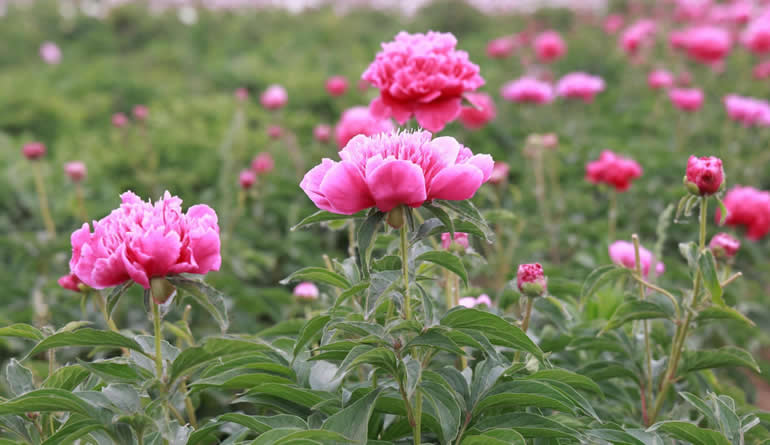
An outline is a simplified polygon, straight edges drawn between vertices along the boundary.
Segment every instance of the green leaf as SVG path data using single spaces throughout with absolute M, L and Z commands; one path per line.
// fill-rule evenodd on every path
M 442 251 L 429 251 L 417 256 L 416 261 L 427 261 L 438 265 L 458 275 L 463 281 L 466 286 L 468 286 L 468 276 L 462 261 L 460 258 L 450 252 L 441 250 Z
M 711 320 L 736 320 L 753 327 L 756 326 L 754 322 L 736 310 L 728 306 L 711 306 L 699 312 L 696 318 L 696 322 L 703 322 Z
M 638 381 L 638 376 L 632 371 L 626 367 L 615 362 L 598 361 L 586 365 L 578 370 L 578 374 L 588 377 L 595 381 L 603 381 L 612 378 L 619 378 L 632 379 Z
M 66 366 L 56 369 L 53 374 L 49 376 L 43 383 L 43 388 L 56 388 L 71 391 L 73 390 L 90 375 L 90 372 L 79 365 L 72 365 L 70 366 Z
M 136 351 L 144 354 L 144 352 L 139 344 L 135 341 L 118 333 L 110 331 L 103 331 L 90 328 L 86 328 L 71 332 L 64 332 L 51 335 L 40 342 L 26 355 L 30 357 L 53 348 L 64 347 L 72 347 L 76 346 L 85 347 L 91 346 L 96 347 L 124 348 Z
M 719 225 L 723 225 L 725 222 L 729 212 L 721 198 L 717 195 L 717 201 L 720 212 L 720 219 L 718 223 Z
M 88 415 L 92 408 L 87 402 L 70 391 L 59 389 L 39 389 L 0 403 L 0 415 L 10 414 L 17 415 L 21 415 L 30 412 L 60 412 L 64 411 Z
M 636 320 L 669 318 L 667 312 L 659 305 L 650 301 L 640 300 L 631 300 L 623 303 L 618 307 L 605 327 L 602 331 L 602 333 L 621 326 L 630 321 Z
M 437 217 L 450 234 L 453 240 L 454 238 L 454 234 L 455 232 L 454 225 L 451 218 L 444 210 L 439 207 L 431 205 L 423 205 L 423 207 L 427 209 Z
M 328 315 L 318 315 L 307 322 L 302 329 L 293 350 L 294 357 L 296 358 L 301 350 L 311 341 L 319 335 L 321 331 L 332 318 Z
M 151 373 L 140 367 L 124 362 L 123 359 L 114 359 L 89 362 L 78 359 L 78 363 L 84 368 L 96 375 L 106 382 L 111 383 L 137 383 L 146 381 L 152 378 Z
M 722 298 L 723 291 L 718 277 L 715 259 L 710 249 L 706 249 L 700 253 L 698 262 L 704 285 L 711 295 L 713 303 L 721 307 L 727 306 Z
M 496 416 L 486 416 L 475 425 L 475 429 L 482 431 L 490 429 L 505 428 L 513 429 L 526 438 L 569 438 L 578 441 L 579 434 L 576 430 L 557 421 L 537 414 L 524 412 L 518 412 L 513 415 L 507 414 Z
M 367 217 L 361 224 L 357 233 L 356 242 L 357 240 L 357 260 L 361 270 L 365 278 L 369 278 L 369 262 L 373 248 L 375 236 L 378 228 L 380 224 L 386 216 L 385 212 L 381 212 L 376 209 L 372 209 Z M 344 288 L 351 287 L 349 286 L 340 286 Z
M 38 341 L 42 340 L 44 336 L 42 332 L 32 326 L 27 324 L 20 324 L 14 324 L 6 327 L 0 328 L 0 336 L 25 338 Z
M 614 445 L 646 445 L 645 443 L 630 434 L 623 431 L 608 429 L 592 429 L 585 432 L 590 436 L 610 443 Z
M 586 301 L 586 299 L 592 295 L 602 286 L 609 281 L 617 279 L 630 273 L 630 269 L 629 269 L 615 265 L 605 265 L 594 270 L 588 275 L 582 287 L 580 301 Z
M 423 397 L 423 413 L 436 422 L 426 422 L 439 436 L 441 443 L 447 443 L 457 436 L 463 418 L 462 400 L 452 387 L 441 375 L 425 370 L 419 389 Z
M 362 293 L 369 288 L 371 282 L 363 281 L 352 286 L 341 293 L 337 298 L 334 305 L 334 309 L 338 308 L 346 301 L 350 298 L 354 296 Z
M 464 200 L 460 201 L 434 201 L 435 204 L 452 210 L 461 218 L 474 224 L 483 234 L 488 243 L 494 242 L 495 237 L 484 218 L 470 200 Z M 464 231 L 470 233 L 466 230 L 460 228 L 455 222 L 455 231 Z
M 216 289 L 201 281 L 179 275 L 167 277 L 167 280 L 179 288 L 185 291 L 214 318 L 219 325 L 221 331 L 225 332 L 229 325 L 227 311 L 224 294 Z
M 251 430 L 261 434 L 272 429 L 283 428 L 307 429 L 307 423 L 302 419 L 296 416 L 282 414 L 273 416 L 251 416 L 239 413 L 228 413 L 221 415 L 218 419 L 224 422 L 233 422 L 244 426 Z
M 314 224 L 329 221 L 335 221 L 342 220 L 363 218 L 365 215 L 364 211 L 351 215 L 345 215 L 328 212 L 329 211 L 320 210 L 306 217 L 289 230 L 294 231 L 303 227 Z
M 365 352 L 359 355 L 350 363 L 349 368 L 354 368 L 361 364 L 367 364 L 384 369 L 394 376 L 398 373 L 396 357 L 392 350 L 381 347 L 378 347 Z
M 487 337 L 491 343 L 529 352 L 539 359 L 543 359 L 543 353 L 537 345 L 518 327 L 491 313 L 474 309 L 457 308 L 448 312 L 442 319 L 440 324 L 444 326 L 456 329 L 467 329 L 479 331 Z
M 602 392 L 600 388 L 594 381 L 587 377 L 574 372 L 563 369 L 544 369 L 536 372 L 527 377 L 530 379 L 544 379 L 560 381 L 575 388 L 586 390 L 600 395 Z
M 683 355 L 684 360 L 682 365 L 683 373 L 691 372 L 699 370 L 723 367 L 747 367 L 759 373 L 760 369 L 753 357 L 750 353 L 737 347 L 728 346 L 717 349 L 690 351 L 685 351 Z
M 370 392 L 365 396 L 344 408 L 335 414 L 326 419 L 323 424 L 323 429 L 326 430 L 339 433 L 358 444 L 365 445 L 367 441 L 369 420 L 371 416 L 376 402 L 380 394 L 379 388 Z
M 440 328 L 431 328 L 423 333 L 413 338 L 404 346 L 404 351 L 414 347 L 424 347 L 443 350 L 457 355 L 464 356 L 465 352 L 460 348 L 457 345 L 452 339 L 448 337 L 446 331 Z
M 676 439 L 686 441 L 694 445 L 730 445 L 730 443 L 724 435 L 717 431 L 701 428 L 689 422 L 677 421 L 667 421 L 657 423 L 649 428 L 648 431 L 654 431 L 659 430 L 664 432 Z
M 680 253 L 687 261 L 688 265 L 691 269 L 695 267 L 698 261 L 698 245 L 694 242 L 689 242 L 687 243 L 681 243 L 678 245 Z
M 461 443 L 463 445 L 527 445 L 524 437 L 515 430 L 499 428 L 500 429 L 491 429 L 484 432 L 483 434 L 464 437 Z
M 124 283 L 117 286 L 112 289 L 106 298 L 106 310 L 109 317 L 112 318 L 112 315 L 119 302 L 120 299 L 123 295 L 134 283 L 133 281 L 129 280 Z
M 68 421 L 57 430 L 57 432 L 44 441 L 42 445 L 61 445 L 72 444 L 83 438 L 92 432 L 98 430 L 104 430 L 105 426 L 100 422 L 94 419 L 84 418 L 81 416 L 72 416 Z
M 13 396 L 18 396 L 29 392 L 35 390 L 35 382 L 31 371 L 19 363 L 15 358 L 11 358 L 7 366 L 6 367 L 5 378 L 8 384 L 8 388 Z
M 709 424 L 714 425 L 718 425 L 718 421 L 714 415 L 713 409 L 703 400 L 695 395 L 687 392 L 679 392 L 680 397 L 681 396 L 689 403 L 698 410 L 701 414 L 705 416 Z
M 575 412 L 575 404 L 559 390 L 545 382 L 532 380 L 516 380 L 496 385 L 489 391 L 488 395 L 479 401 L 474 409 L 474 414 L 479 414 L 489 409 L 500 409 L 509 410 L 530 407 L 550 409 L 571 413 Z
M 372 269 L 376 271 L 397 270 L 401 270 L 402 266 L 401 257 L 394 255 L 388 255 L 372 262 Z
M 325 283 L 342 289 L 347 289 L 351 287 L 350 282 L 343 276 L 337 273 L 321 267 L 308 267 L 299 270 L 293 273 L 286 278 L 280 281 L 280 283 L 285 285 L 297 281 L 309 281 Z

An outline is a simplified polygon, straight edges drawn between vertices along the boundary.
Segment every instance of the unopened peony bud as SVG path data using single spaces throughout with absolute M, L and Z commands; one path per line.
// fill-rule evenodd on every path
M 31 142 L 24 145 L 22 151 L 23 155 L 29 160 L 35 160 L 39 159 L 45 155 L 46 151 L 45 145 L 39 142 Z
M 87 171 L 86 167 L 84 163 L 79 161 L 73 161 L 65 164 L 64 168 L 67 175 L 72 181 L 76 183 L 79 182 L 85 178 Z
M 547 284 L 547 280 L 544 274 L 542 266 L 538 263 L 533 263 L 531 264 L 521 264 L 518 269 L 517 276 L 517 285 L 520 292 L 529 297 L 534 297 L 541 296 L 546 292 Z
M 256 174 L 251 170 L 242 170 L 239 175 L 239 182 L 240 186 L 244 189 L 248 189 L 255 183 L 256 179 Z
M 457 250 L 459 254 L 464 252 L 468 249 L 469 245 L 468 233 L 458 232 L 454 232 L 454 239 L 452 239 L 450 233 L 446 232 L 441 235 L 442 244 L 442 248 L 448 250 L 450 249 Z
M 724 173 L 721 159 L 712 156 L 699 158 L 695 156 L 690 156 L 686 169 L 685 184 L 687 188 L 691 193 L 702 196 L 707 196 L 712 195 L 720 191 L 723 185 L 724 177 Z
M 75 292 L 81 292 L 87 288 L 80 280 L 75 274 L 70 273 L 59 278 L 58 283 L 61 287 Z
M 299 300 L 306 301 L 310 301 L 318 299 L 319 295 L 319 290 L 316 285 L 311 282 L 303 282 L 294 287 L 293 295 Z
M 132 113 L 135 119 L 139 121 L 143 121 L 147 119 L 149 112 L 148 107 L 143 105 L 137 105 L 132 108 Z
M 716 258 L 723 259 L 728 259 L 735 256 L 741 244 L 739 240 L 726 233 L 722 232 L 714 236 L 709 243 L 709 247 Z

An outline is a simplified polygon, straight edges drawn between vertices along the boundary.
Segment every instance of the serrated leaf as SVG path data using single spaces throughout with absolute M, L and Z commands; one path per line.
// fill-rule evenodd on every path
M 427 261 L 438 265 L 452 272 L 460 277 L 466 286 L 468 285 L 468 276 L 462 261 L 459 257 L 447 251 L 429 251 L 419 255 L 416 259 L 416 261 Z
M 704 285 L 711 295 L 713 303 L 721 307 L 727 306 L 722 298 L 723 291 L 717 274 L 716 261 L 711 250 L 707 249 L 700 253 L 698 262 Z
M 543 359 L 543 353 L 537 345 L 518 327 L 491 313 L 474 309 L 457 308 L 450 311 L 440 320 L 440 325 L 456 329 L 467 329 L 479 331 L 489 339 L 491 343 L 525 351 L 530 353 L 539 359 Z
M 686 441 L 694 445 L 730 445 L 730 443 L 724 435 L 717 431 L 701 428 L 689 422 L 677 421 L 667 421 L 657 423 L 649 428 L 648 431 L 655 431 L 659 430 L 668 434 L 673 438 Z
M 0 336 L 13 337 L 25 338 L 38 341 L 42 340 L 45 337 L 41 331 L 31 325 L 19 323 L 0 328 Z
M 30 357 L 53 348 L 64 347 L 101 347 L 124 348 L 136 351 L 145 354 L 140 345 L 135 341 L 118 333 L 110 331 L 103 331 L 90 328 L 85 328 L 71 332 L 64 332 L 51 335 L 40 342 L 28 353 L 27 357 Z
M 279 282 L 284 285 L 298 281 L 306 281 L 321 282 L 343 289 L 351 287 L 350 282 L 343 276 L 337 273 L 321 267 L 309 267 L 298 270 L 284 279 Z
M 682 367 L 683 372 L 691 372 L 699 370 L 723 367 L 746 367 L 759 373 L 760 369 L 753 357 L 750 353 L 737 347 L 728 346 L 717 349 L 708 350 L 684 351 Z
M 213 317 L 218 324 L 222 332 L 226 331 L 229 325 L 225 297 L 223 293 L 203 282 L 198 280 L 188 278 L 180 275 L 167 277 L 167 280 L 177 287 L 185 291 Z
M 666 319 L 670 318 L 667 312 L 660 306 L 650 301 L 640 300 L 633 300 L 622 303 L 616 310 L 602 332 L 619 327 L 630 321 L 636 320 L 655 319 Z

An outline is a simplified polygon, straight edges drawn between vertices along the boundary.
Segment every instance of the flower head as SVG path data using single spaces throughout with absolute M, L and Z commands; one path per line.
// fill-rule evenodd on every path
M 523 77 L 516 80 L 508 82 L 502 87 L 501 92 L 502 97 L 507 100 L 521 103 L 544 104 L 552 102 L 554 97 L 554 92 L 553 88 L 549 83 L 541 81 L 532 77 Z
M 608 34 L 615 34 L 623 27 L 624 23 L 624 19 L 622 15 L 618 14 L 609 14 L 605 19 L 603 25 L 604 31 Z
M 124 113 L 120 112 L 113 114 L 111 120 L 113 126 L 117 128 L 121 128 L 125 127 L 128 123 L 128 118 Z
M 362 79 L 366 80 L 380 90 L 380 96 L 370 103 L 371 113 L 380 118 L 392 117 L 400 124 L 405 124 L 414 114 L 420 126 L 432 132 L 441 131 L 447 123 L 457 119 L 461 110 L 461 98 L 464 93 L 474 91 L 485 83 L 479 72 L 479 67 L 469 61 L 467 52 L 456 49 L 457 40 L 452 34 L 433 32 L 413 34 L 400 32 L 393 42 L 382 43 L 382 50 L 362 75 Z
M 547 285 L 547 281 L 542 266 L 538 263 L 532 263 L 530 264 L 520 264 L 517 273 L 517 287 L 521 293 L 530 297 L 535 297 L 543 295 L 546 291 Z
M 29 160 L 37 160 L 43 157 L 46 153 L 46 148 L 44 144 L 40 142 L 29 142 L 23 146 L 22 151 L 23 155 Z
M 688 188 L 696 194 L 704 196 L 712 195 L 718 192 L 723 184 L 724 176 L 724 172 L 721 159 L 712 156 L 702 157 L 690 156 L 687 166 L 685 179 Z
M 135 119 L 139 121 L 143 121 L 147 119 L 149 112 L 148 107 L 143 105 L 135 105 L 132 110 L 132 113 Z
M 555 61 L 566 53 L 566 44 L 560 34 L 555 31 L 549 30 L 538 35 L 533 42 L 536 56 L 541 62 L 548 63 Z
M 260 99 L 261 104 L 268 110 L 276 110 L 281 108 L 287 104 L 288 100 L 288 94 L 285 88 L 282 85 L 272 84 L 261 94 Z
M 346 78 L 342 76 L 334 76 L 329 78 L 326 82 L 325 87 L 328 93 L 332 96 L 337 97 L 343 95 L 347 90 L 348 86 L 348 82 Z
M 669 98 L 674 105 L 681 110 L 689 112 L 697 111 L 703 105 L 704 99 L 703 93 L 700 89 L 694 88 L 690 89 L 680 88 L 674 88 L 669 91 Z
M 744 226 L 747 230 L 746 236 L 750 239 L 755 240 L 760 240 L 770 232 L 770 192 L 759 190 L 752 187 L 747 187 L 737 186 L 729 190 L 725 196 L 723 201 L 727 210 L 727 216 L 724 223 L 730 226 Z M 722 217 L 720 210 L 717 208 L 716 217 L 718 223 Z
M 742 35 L 741 40 L 744 46 L 757 55 L 761 55 L 770 52 L 770 16 L 762 16 L 749 25 Z
M 270 153 L 266 152 L 261 152 L 254 158 L 251 164 L 251 170 L 258 174 L 263 174 L 268 173 L 274 169 L 275 163 Z
M 64 166 L 65 172 L 70 179 L 71 180 L 76 183 L 79 182 L 85 178 L 87 171 L 86 166 L 83 162 L 79 161 L 73 161 L 71 162 L 67 162 Z
M 720 27 L 708 26 L 699 26 L 684 31 L 684 34 L 679 35 L 680 43 L 690 57 L 702 63 L 711 64 L 722 61 L 729 51 L 732 45 L 730 35 L 726 29 Z
M 653 21 L 648 19 L 644 19 L 638 21 L 625 30 L 620 37 L 620 43 L 621 47 L 627 54 L 632 55 L 636 54 L 642 46 L 650 45 L 657 29 L 657 24 Z
M 715 257 L 720 258 L 731 258 L 735 256 L 740 246 L 740 241 L 729 234 L 724 232 L 722 232 L 715 235 L 710 241 L 709 246 Z
M 367 136 L 372 136 L 381 133 L 386 133 L 391 132 L 394 128 L 392 121 L 387 118 L 379 118 L 374 116 L 368 107 L 357 106 L 346 110 L 342 115 L 335 129 L 335 136 L 339 149 L 343 148 L 353 137 L 361 134 Z
M 481 128 L 496 117 L 496 109 L 494 101 L 488 94 L 482 93 L 468 93 L 464 96 L 472 104 L 469 106 L 463 106 L 459 118 L 465 127 L 473 130 Z
M 672 87 L 674 84 L 674 76 L 669 72 L 665 70 L 659 69 L 651 72 L 648 76 L 648 86 L 652 89 L 666 89 Z
M 499 184 L 507 180 L 509 172 L 509 166 L 506 162 L 499 161 L 494 162 L 492 173 L 490 175 L 489 182 L 493 184 Z
M 556 92 L 558 96 L 568 98 L 581 99 L 588 104 L 593 101 L 595 95 L 604 90 L 605 84 L 602 78 L 584 73 L 580 72 L 574 72 L 566 75 L 560 79 L 556 87 Z
M 732 94 L 725 97 L 724 102 L 725 108 L 730 119 L 741 123 L 747 127 L 755 125 L 767 126 L 770 121 L 770 105 L 767 101 Z
M 87 222 L 71 235 L 72 253 L 70 269 L 83 283 L 97 290 L 118 285 L 130 280 L 149 290 L 151 280 L 181 273 L 204 274 L 213 270 L 218 270 L 221 264 L 219 231 L 216 212 L 206 205 L 191 206 L 186 213 L 182 213 L 181 200 L 166 192 L 162 199 L 153 203 L 143 201 L 131 191 L 121 194 L 122 204 L 101 220 L 93 222 L 93 233 Z
M 281 138 L 283 134 L 283 130 L 281 126 L 277 125 L 270 125 L 267 130 L 268 136 L 272 139 L 276 140 Z
M 441 244 L 443 249 L 448 250 L 455 244 L 460 247 L 463 251 L 467 250 L 469 246 L 469 241 L 468 234 L 463 232 L 454 232 L 454 239 L 452 239 L 451 234 L 447 232 L 441 234 Z
M 450 200 L 463 200 L 471 198 L 480 186 L 489 179 L 493 166 L 493 161 L 490 155 L 475 155 L 451 137 L 432 138 L 430 133 L 423 131 L 386 133 L 369 137 L 361 135 L 354 137 L 339 153 L 341 161 L 337 162 L 327 158 L 307 173 L 300 185 L 311 200 L 321 209 L 340 214 L 350 214 L 376 206 L 380 211 L 387 212 L 400 205 L 419 207 L 426 201 L 437 199 Z
M 44 42 L 40 47 L 39 52 L 40 56 L 45 63 L 55 65 L 60 63 L 61 59 L 61 50 L 55 43 L 51 42 Z
M 626 241 L 615 241 L 609 247 L 609 255 L 613 263 L 631 269 L 635 269 L 636 265 L 635 256 L 635 249 L 633 243 Z M 656 275 L 660 275 L 666 270 L 662 262 L 657 262 L 650 251 L 640 245 L 639 252 L 642 274 L 646 278 L 648 275 L 654 264 Z
M 474 308 L 483 304 L 488 307 L 492 307 L 492 302 L 490 298 L 487 294 L 481 294 L 478 298 L 470 297 L 466 297 L 458 299 L 458 305 L 468 308 Z
M 325 143 L 329 141 L 331 137 L 331 133 L 332 131 L 330 126 L 325 124 L 319 124 L 314 127 L 313 132 L 314 139 L 321 143 Z
M 251 187 L 256 181 L 256 175 L 253 170 L 248 169 L 244 169 L 239 174 L 239 184 L 243 189 L 247 189 Z
M 293 294 L 297 299 L 301 300 L 310 301 L 318 299 L 319 295 L 319 289 L 314 283 L 310 282 L 301 282 L 293 289 Z
M 248 100 L 249 94 L 249 92 L 247 88 L 242 87 L 236 89 L 234 94 L 235 94 L 236 99 L 240 102 L 244 102 Z
M 596 184 L 600 183 L 604 183 L 613 187 L 618 191 L 622 192 L 628 190 L 633 180 L 639 178 L 643 171 L 640 165 L 632 159 L 620 156 L 609 150 L 603 150 L 598 160 L 590 162 L 586 165 L 586 178 L 591 182 Z
M 500 59 L 509 57 L 512 54 L 516 47 L 516 39 L 512 36 L 505 36 L 490 41 L 487 45 L 486 49 L 487 55 L 491 58 L 496 58 Z
M 82 292 L 83 290 L 81 287 L 82 283 L 80 279 L 74 274 L 70 273 L 59 278 L 57 282 L 62 288 L 70 290 L 76 292 Z

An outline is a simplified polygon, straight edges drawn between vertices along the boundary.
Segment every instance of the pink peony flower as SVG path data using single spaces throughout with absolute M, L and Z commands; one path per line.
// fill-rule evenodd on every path
M 283 130 L 281 126 L 277 125 L 269 125 L 267 131 L 268 135 L 271 139 L 276 140 L 281 138 L 283 134 Z
M 700 89 L 694 88 L 690 89 L 678 88 L 669 90 L 669 97 L 672 103 L 678 108 L 684 111 L 691 112 L 696 111 L 703 105 L 704 99 L 703 93 Z
M 86 166 L 83 162 L 79 161 L 73 161 L 71 162 L 67 162 L 64 166 L 65 172 L 70 179 L 71 180 L 76 183 L 79 182 L 85 178 L 87 171 Z
M 43 157 L 46 153 L 46 148 L 44 144 L 40 142 L 29 142 L 23 146 L 22 151 L 23 155 L 29 160 L 37 160 Z
M 251 164 L 251 170 L 258 174 L 263 174 L 271 172 L 273 170 L 275 163 L 270 153 L 266 152 L 261 152 L 254 158 Z
M 468 234 L 463 232 L 455 232 L 453 241 L 450 233 L 446 232 L 441 234 L 441 244 L 443 249 L 448 250 L 452 246 L 453 242 L 460 246 L 465 250 L 467 250 L 469 246 Z
M 469 106 L 463 106 L 460 114 L 459 119 L 466 128 L 473 130 L 482 128 L 496 117 L 496 107 L 492 98 L 487 93 L 468 93 L 464 96 L 472 104 Z
M 256 181 L 256 175 L 253 170 L 248 169 L 244 169 L 239 174 L 239 182 L 240 186 L 244 189 L 249 189 Z
M 731 40 L 729 32 L 725 29 L 719 27 L 709 26 L 701 26 L 687 30 L 684 39 L 685 48 L 689 56 L 698 61 L 704 63 L 711 64 L 722 61 L 729 51 L 731 47 Z
M 509 57 L 512 54 L 516 47 L 516 39 L 512 36 L 505 36 L 490 41 L 487 45 L 486 49 L 487 55 L 491 58 L 496 58 L 500 59 Z
M 93 223 L 93 234 L 87 222 L 71 235 L 72 251 L 70 270 L 85 284 L 96 289 L 111 287 L 132 280 L 146 289 L 150 289 L 150 279 L 183 273 L 204 274 L 213 270 L 219 270 L 221 264 L 219 231 L 216 212 L 206 205 L 195 205 L 183 213 L 181 207 L 182 200 L 166 192 L 163 198 L 155 203 L 144 202 L 131 191 L 121 194 L 122 205 L 105 217 Z
M 715 257 L 722 259 L 723 258 L 731 258 L 735 256 L 740 247 L 740 241 L 727 233 L 722 232 L 715 235 L 710 241 L 709 246 Z
M 135 105 L 133 108 L 132 113 L 135 119 L 139 121 L 143 121 L 148 117 L 149 111 L 147 107 L 143 105 Z
M 539 61 L 546 63 L 550 63 L 563 56 L 566 52 L 566 44 L 560 34 L 555 31 L 549 30 L 538 35 L 533 42 L 535 53 Z
M 712 156 L 702 157 L 690 156 L 686 169 L 686 180 L 688 184 L 688 188 L 700 195 L 712 195 L 719 191 L 724 179 L 724 172 L 721 159 Z
M 466 297 L 458 299 L 458 305 L 468 308 L 474 308 L 483 304 L 488 307 L 492 307 L 492 302 L 490 298 L 487 294 L 481 294 L 478 298 L 470 297 Z
M 509 172 L 509 166 L 507 163 L 499 161 L 495 161 L 492 172 L 490 175 L 489 182 L 493 184 L 498 184 L 502 183 L 507 180 Z
M 463 200 L 471 198 L 482 184 L 488 180 L 493 168 L 493 159 L 487 154 L 476 155 L 449 136 L 431 139 L 432 135 L 426 131 L 397 132 L 369 137 L 361 135 L 355 137 L 339 152 L 341 161 L 337 162 L 327 158 L 307 173 L 300 185 L 311 200 L 321 209 L 340 214 L 351 214 L 376 206 L 380 211 L 387 212 L 400 205 L 419 207 L 426 201 L 437 199 L 448 200 Z
M 59 64 L 61 60 L 61 50 L 55 43 L 51 42 L 44 42 L 40 47 L 39 52 L 40 56 L 44 62 L 48 64 L 55 65 Z
M 755 125 L 765 125 L 765 121 L 770 121 L 770 105 L 767 101 L 735 95 L 727 95 L 724 100 L 725 108 L 730 119 L 741 123 L 747 127 Z
M 236 99 L 240 102 L 244 102 L 248 100 L 249 94 L 248 89 L 243 87 L 242 87 L 235 90 L 235 95 Z
M 665 70 L 658 69 L 651 72 L 648 76 L 648 84 L 651 89 L 666 89 L 672 87 L 674 84 L 674 76 L 669 72 Z
M 636 54 L 642 46 L 651 45 L 653 42 L 654 35 L 657 29 L 657 24 L 653 21 L 648 19 L 644 19 L 638 21 L 625 30 L 620 37 L 620 43 L 621 47 L 627 54 L 632 55 Z
M 331 133 L 332 131 L 330 126 L 325 124 L 319 124 L 314 127 L 313 132 L 313 136 L 318 142 L 325 143 L 329 141 L 331 137 Z
M 643 171 L 640 165 L 632 159 L 620 156 L 609 150 L 603 150 L 599 159 L 588 163 L 586 167 L 586 178 L 591 182 L 595 184 L 604 183 L 613 187 L 619 192 L 623 192 L 629 189 L 632 181 L 640 177 Z
M 752 72 L 755 79 L 764 79 L 770 77 L 770 61 L 767 61 L 760 63 L 755 66 Z
M 501 89 L 501 96 L 506 100 L 521 103 L 546 104 L 552 102 L 554 95 L 553 87 L 549 83 L 543 82 L 532 77 L 524 77 L 507 83 Z
M 335 129 L 335 135 L 338 147 L 341 149 L 355 136 L 362 134 L 366 136 L 372 136 L 376 134 L 391 132 L 394 128 L 392 121 L 386 118 L 384 119 L 376 117 L 372 114 L 369 108 L 359 106 L 350 108 L 343 113 Z
M 622 15 L 618 14 L 611 14 L 605 18 L 603 26 L 604 31 L 608 34 L 613 35 L 617 33 L 624 25 L 624 19 Z
M 635 269 L 636 265 L 635 256 L 635 249 L 633 243 L 626 241 L 615 241 L 609 247 L 609 255 L 613 263 L 631 269 Z M 656 261 L 652 253 L 640 245 L 639 251 L 642 273 L 644 277 L 648 276 L 651 269 L 654 263 L 656 275 L 661 275 L 665 270 L 664 263 Z
M 328 93 L 332 96 L 337 97 L 343 95 L 347 90 L 348 86 L 348 82 L 346 78 L 342 76 L 334 76 L 329 78 L 326 82 L 325 86 Z
M 413 34 L 402 32 L 396 36 L 394 41 L 382 44 L 382 50 L 377 54 L 374 62 L 367 68 L 362 77 L 380 90 L 380 96 L 372 101 L 370 108 L 374 116 L 381 118 L 393 117 L 398 123 L 404 125 L 413 114 L 421 127 L 433 132 L 441 131 L 447 123 L 457 119 L 461 110 L 461 98 L 464 93 L 476 90 L 485 83 L 479 72 L 479 67 L 469 61 L 468 54 L 464 51 L 456 50 L 457 39 L 451 34 L 433 32 Z
M 592 102 L 596 94 L 604 90 L 605 84 L 602 78 L 584 73 L 580 72 L 574 72 L 566 75 L 560 79 L 556 87 L 556 94 L 562 97 L 576 99 L 581 99 L 587 103 Z
M 731 226 L 744 226 L 747 230 L 747 238 L 757 241 L 761 239 L 770 232 L 770 192 L 759 190 L 752 187 L 745 187 L 737 186 L 728 191 L 723 201 L 727 210 L 727 216 L 724 224 Z M 716 221 L 719 222 L 721 218 L 721 212 L 717 208 L 716 215 Z
M 123 113 L 119 112 L 112 115 L 111 121 L 114 127 L 118 128 L 122 128 L 126 126 L 128 124 L 128 120 L 127 116 Z
M 741 41 L 749 50 L 758 55 L 761 55 L 770 52 L 770 17 L 764 16 L 752 22 L 743 33 L 741 37 Z
M 280 85 L 275 84 L 269 86 L 262 94 L 260 97 L 260 101 L 263 106 L 264 107 L 269 110 L 276 110 L 285 106 L 288 101 L 288 94 L 285 88 Z
M 319 289 L 314 283 L 310 282 L 301 282 L 293 289 L 293 294 L 297 299 L 302 300 L 309 301 L 318 299 L 319 295 Z
M 696 21 L 704 18 L 707 14 L 712 4 L 712 0 L 677 0 L 674 15 L 675 19 L 682 22 L 691 21 Z
M 520 264 L 517 273 L 517 287 L 521 293 L 530 297 L 534 297 L 543 295 L 546 292 L 547 282 L 542 266 L 538 263 L 532 263 L 530 264 Z
M 70 290 L 76 292 L 82 292 L 81 286 L 82 282 L 75 274 L 71 273 L 59 278 L 57 282 L 62 288 Z

